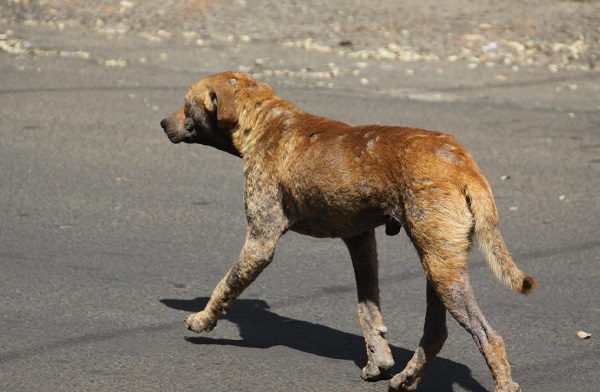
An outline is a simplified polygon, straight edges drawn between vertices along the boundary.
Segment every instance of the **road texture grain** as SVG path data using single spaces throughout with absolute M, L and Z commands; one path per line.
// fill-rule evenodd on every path
M 387 391 L 387 382 L 364 383 L 359 376 L 366 357 L 355 311 L 356 296 L 350 259 L 341 241 L 313 239 L 290 233 L 281 240 L 273 262 L 211 333 L 198 335 L 184 329 L 184 316 L 201 308 L 240 250 L 244 238 L 243 179 L 239 160 L 206 147 L 171 145 L 159 127 L 160 120 L 180 105 L 187 86 L 204 75 L 230 69 L 247 71 L 307 111 L 356 124 L 378 123 L 417 126 L 453 133 L 470 150 L 494 189 L 505 239 L 518 265 L 540 283 L 539 291 L 524 298 L 496 282 L 478 250 L 472 251 L 470 275 L 481 310 L 505 339 L 514 377 L 526 392 L 593 391 L 599 386 L 600 284 L 600 77 L 598 72 L 600 3 L 593 1 L 432 1 L 276 1 L 42 1 L 10 0 L 0 4 L 0 391 Z M 406 364 L 421 335 L 425 309 L 425 281 L 417 256 L 405 234 L 389 238 L 379 231 L 382 306 L 398 371 Z M 470 336 L 451 319 L 447 344 L 427 372 L 420 391 L 488 391 L 493 389 L 491 375 Z M 578 330 L 592 335 L 582 340 Z

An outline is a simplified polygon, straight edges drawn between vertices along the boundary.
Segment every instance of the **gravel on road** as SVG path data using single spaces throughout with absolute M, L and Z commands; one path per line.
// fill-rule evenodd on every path
M 434 0 L 386 0 L 374 3 L 361 0 L 307 0 L 300 2 L 292 0 L 271 1 L 267 0 L 215 2 L 208 0 L 161 1 L 77 0 L 9 0 L 0 7 L 0 23 L 8 26 L 29 25 L 46 25 L 59 30 L 77 30 L 92 31 L 108 37 L 135 34 L 151 41 L 181 40 L 192 46 L 201 46 L 217 41 L 235 41 L 242 44 L 257 41 L 314 52 L 331 53 L 348 58 L 408 62 L 451 62 L 466 63 L 470 67 L 504 65 L 519 67 L 542 66 L 553 72 L 572 69 L 588 71 L 600 69 L 600 0 L 512 0 L 500 2 L 489 0 L 452 0 L 441 3 Z M 0 36 L 1 49 L 7 50 L 20 44 L 8 32 Z

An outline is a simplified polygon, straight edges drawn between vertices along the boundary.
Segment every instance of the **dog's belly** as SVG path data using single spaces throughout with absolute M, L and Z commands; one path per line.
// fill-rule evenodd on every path
M 385 224 L 388 218 L 383 212 L 377 211 L 367 211 L 356 214 L 339 214 L 331 211 L 327 213 L 303 215 L 295 220 L 289 229 L 298 233 L 319 238 L 348 238 Z
M 304 182 L 297 180 L 293 184 L 302 184 L 302 187 L 281 187 L 283 195 L 283 205 L 290 223 L 290 230 L 303 234 L 321 238 L 345 238 L 360 234 L 384 224 L 392 217 L 396 217 L 402 209 L 400 191 L 394 186 L 378 186 L 385 183 L 371 175 L 371 183 L 359 176 L 357 180 L 345 178 L 339 167 L 329 169 L 330 178 L 303 178 Z

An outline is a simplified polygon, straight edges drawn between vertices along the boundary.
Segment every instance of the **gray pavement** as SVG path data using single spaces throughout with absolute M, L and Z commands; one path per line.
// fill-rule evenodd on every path
M 518 296 L 495 280 L 477 249 L 472 252 L 470 271 L 476 295 L 484 314 L 505 339 L 514 377 L 525 391 L 595 391 L 600 383 L 598 338 L 600 321 L 599 283 L 600 239 L 600 79 L 598 72 L 504 65 L 473 67 L 464 62 L 408 62 L 353 58 L 261 41 L 212 40 L 200 46 L 186 44 L 175 38 L 154 41 L 130 34 L 116 37 L 22 25 L 0 27 L 14 38 L 0 53 L 0 391 L 387 391 L 387 382 L 366 383 L 359 376 L 366 357 L 355 312 L 354 278 L 343 243 L 288 234 L 280 241 L 274 262 L 234 305 L 229 315 L 209 334 L 196 335 L 184 329 L 183 317 L 203 306 L 210 292 L 238 254 L 244 238 L 243 187 L 240 161 L 207 147 L 172 145 L 163 134 L 158 122 L 182 103 L 185 90 L 194 80 L 213 72 L 241 68 L 272 84 L 278 93 L 308 111 L 356 124 L 375 123 L 410 125 L 451 132 L 469 148 L 493 187 L 507 244 L 519 266 L 538 280 L 541 289 L 528 297 Z M 379 231 L 382 304 L 399 372 L 418 343 L 424 317 L 425 281 L 415 253 L 405 235 L 389 238 Z M 469 335 L 450 319 L 450 338 L 426 375 L 420 391 L 484 391 L 493 389 L 490 373 Z M 577 338 L 578 329 L 591 333 L 591 339 Z

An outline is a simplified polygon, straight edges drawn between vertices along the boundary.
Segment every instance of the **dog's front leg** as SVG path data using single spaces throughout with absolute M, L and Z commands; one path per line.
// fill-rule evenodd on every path
M 225 314 L 233 302 L 258 276 L 270 263 L 273 257 L 275 247 L 276 239 L 267 241 L 257 239 L 249 236 L 246 241 L 238 259 L 218 284 L 214 290 L 209 301 L 204 310 L 189 316 L 186 321 L 186 327 L 191 330 L 197 332 L 209 332 L 216 326 L 218 318 Z
M 262 200 L 263 204 L 255 202 L 246 195 L 248 225 L 245 243 L 238 259 L 214 290 L 209 301 L 204 310 L 189 316 L 185 323 L 187 328 L 196 332 L 209 332 L 216 326 L 218 318 L 225 314 L 233 302 L 259 275 L 272 261 L 276 244 L 279 239 L 287 229 L 287 223 L 282 211 L 276 203 L 266 203 Z
M 378 278 L 378 264 L 375 235 L 375 230 L 370 230 L 362 234 L 344 239 L 350 253 L 354 269 L 358 294 L 358 313 L 360 325 L 365 338 L 368 360 L 367 364 L 362 371 L 362 378 L 366 380 L 377 380 L 387 376 L 394 364 L 390 348 L 384 335 L 388 331 L 384 324 L 380 309 Z

